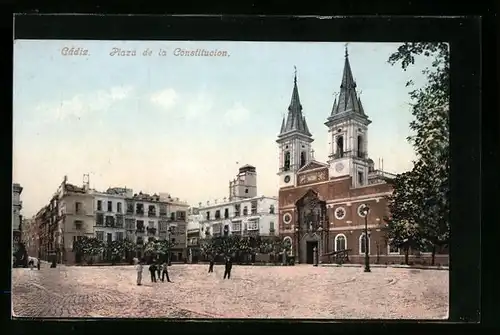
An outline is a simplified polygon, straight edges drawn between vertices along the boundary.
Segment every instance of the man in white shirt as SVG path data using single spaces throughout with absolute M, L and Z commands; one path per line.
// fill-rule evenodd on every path
M 143 269 L 143 265 L 141 260 L 136 259 L 135 261 L 136 263 L 137 281 L 137 285 L 139 286 L 141 285 Z

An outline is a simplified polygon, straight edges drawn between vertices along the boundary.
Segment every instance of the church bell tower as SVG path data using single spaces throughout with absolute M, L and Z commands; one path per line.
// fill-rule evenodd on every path
M 286 117 L 283 117 L 280 132 L 276 141 L 279 147 L 279 169 L 278 173 L 279 179 L 279 188 L 292 186 L 296 186 L 296 175 L 297 171 L 312 159 L 311 144 L 314 140 L 308 128 L 305 117 L 302 113 L 302 106 L 300 102 L 297 81 L 297 72 L 295 68 L 294 83 L 291 100 Z
M 368 127 L 371 122 L 365 113 L 359 96 L 356 90 L 356 82 L 354 81 L 349 60 L 348 50 L 346 45 L 344 66 L 339 95 L 335 99 L 331 113 L 324 125 L 328 126 L 330 150 L 328 163 L 329 165 L 329 177 L 352 176 L 352 187 L 362 187 L 368 184 L 369 161 L 368 152 Z

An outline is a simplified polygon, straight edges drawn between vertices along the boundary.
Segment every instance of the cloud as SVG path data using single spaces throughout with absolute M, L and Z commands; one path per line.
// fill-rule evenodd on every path
M 178 100 L 178 96 L 177 92 L 173 89 L 172 88 L 168 88 L 154 93 L 150 96 L 150 101 L 166 110 L 168 110 L 172 108 L 177 104 Z
M 204 88 L 203 90 L 192 98 L 188 99 L 190 101 L 187 105 L 186 109 L 185 118 L 190 120 L 207 115 L 211 111 L 214 104 L 213 99 L 207 92 Z
M 80 118 L 86 114 L 92 112 L 105 110 L 111 107 L 116 102 L 128 98 L 133 89 L 131 86 L 119 86 L 106 90 L 100 90 L 84 94 L 78 94 L 69 99 L 62 100 L 58 103 L 49 104 L 45 103 L 39 104 L 36 108 L 36 110 L 51 116 L 57 120 L 63 120 L 72 117 Z
M 244 107 L 241 103 L 235 103 L 233 107 L 228 110 L 224 115 L 225 122 L 229 125 L 233 125 L 238 124 L 248 119 L 250 114 L 250 111 Z

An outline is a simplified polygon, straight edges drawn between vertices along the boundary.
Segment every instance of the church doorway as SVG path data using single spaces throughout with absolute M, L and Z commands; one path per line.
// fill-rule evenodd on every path
M 309 264 L 313 264 L 314 258 L 314 248 L 318 249 L 318 242 L 316 241 L 307 241 L 306 256 L 306 263 Z
M 298 214 L 298 229 L 296 232 L 298 247 L 298 257 L 299 263 L 313 263 L 313 250 L 315 246 L 319 252 L 321 246 L 319 245 L 324 233 L 323 230 L 327 225 L 328 219 L 326 215 L 326 202 L 319 197 L 318 193 L 311 189 L 306 192 L 306 194 L 296 202 L 296 207 Z

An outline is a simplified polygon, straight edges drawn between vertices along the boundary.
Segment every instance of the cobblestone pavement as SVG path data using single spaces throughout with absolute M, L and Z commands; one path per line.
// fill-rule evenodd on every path
M 13 270 L 12 287 L 13 315 L 20 317 L 106 317 L 235 318 L 373 318 L 439 319 L 448 317 L 448 271 L 387 268 L 373 268 L 371 273 L 364 273 L 363 268 L 349 267 L 314 267 L 310 265 L 301 265 L 288 267 L 272 266 L 233 266 L 231 280 L 223 280 L 223 266 L 215 266 L 214 273 L 207 273 L 208 265 L 173 265 L 168 269 L 173 283 L 151 283 L 146 266 L 143 275 L 143 286 L 136 286 L 136 272 L 132 266 L 99 267 L 72 267 L 60 266 L 52 270 L 46 266 L 39 271 L 19 268 Z

